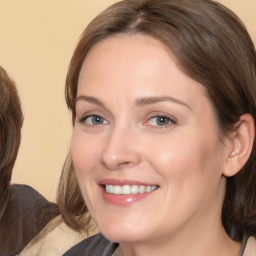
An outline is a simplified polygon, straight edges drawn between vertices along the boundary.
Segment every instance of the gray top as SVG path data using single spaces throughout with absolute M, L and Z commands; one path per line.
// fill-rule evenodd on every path
M 78 256 L 76 255 L 83 256 L 122 256 L 121 251 L 117 243 L 113 243 L 104 238 L 102 234 L 97 234 L 82 241 L 76 245 L 66 252 L 63 256 Z M 247 238 L 245 238 L 242 243 L 242 247 L 238 255 L 239 256 L 247 256 L 247 254 L 243 255 L 246 247 L 247 242 Z

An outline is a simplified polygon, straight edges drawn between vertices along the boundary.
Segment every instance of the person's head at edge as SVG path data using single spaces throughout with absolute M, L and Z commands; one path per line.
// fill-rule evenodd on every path
M 23 117 L 20 100 L 17 91 L 14 81 L 10 78 L 5 70 L 0 66 L 0 143 L 1 147 L 0 154 L 0 212 L 0 219 L 4 212 L 7 205 L 8 199 L 9 190 L 13 167 L 16 160 L 21 139 L 21 130 L 23 122 Z
M 239 20 L 231 11 L 217 3 L 205 0 L 191 1 L 166 0 L 162 1 L 134 1 L 130 0 L 118 3 L 109 8 L 93 20 L 85 30 L 76 48 L 69 66 L 66 82 L 66 99 L 68 106 L 72 111 L 73 125 L 75 125 L 76 115 L 76 102 L 78 82 L 81 69 L 88 52 L 99 42 L 114 35 L 133 35 L 137 34 L 149 36 L 159 41 L 168 48 L 181 70 L 192 79 L 202 84 L 213 107 L 221 140 L 229 136 L 232 131 L 239 135 L 240 124 L 248 122 L 241 117 L 247 114 L 255 120 L 256 116 L 256 56 L 254 46 L 246 30 Z M 247 161 L 239 162 L 233 170 L 224 174 L 227 180 L 225 197 L 222 212 L 222 223 L 227 233 L 233 240 L 242 241 L 244 236 L 256 235 L 255 220 L 256 197 L 255 193 L 256 185 L 256 174 L 255 163 L 256 159 L 255 138 L 251 143 L 248 150 Z M 87 210 L 79 190 L 72 161 L 69 155 L 66 162 L 59 188 L 59 204 L 66 222 L 75 228 L 84 228 L 88 219 L 84 217 Z M 239 156 L 239 150 L 236 155 L 233 159 Z

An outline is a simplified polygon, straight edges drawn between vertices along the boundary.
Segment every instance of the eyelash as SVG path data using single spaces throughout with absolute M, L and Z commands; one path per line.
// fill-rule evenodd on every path
M 155 115 L 151 117 L 144 123 L 146 126 L 151 126 L 157 129 L 162 129 L 167 128 L 173 125 L 177 124 L 177 121 L 173 118 L 167 115 L 161 114 L 163 115 L 158 115 L 160 114 L 156 115 Z M 150 122 L 150 120 L 154 120 L 152 119 L 163 119 L 161 120 L 169 122 L 167 123 L 163 123 L 163 125 L 158 124 L 154 125 L 150 124 L 148 125 L 146 124 Z M 157 120 L 156 121 L 157 124 Z
M 107 122 L 109 122 L 104 119 L 104 118 L 98 115 L 93 114 L 85 116 L 84 116 L 77 121 L 80 123 L 86 123 L 87 127 L 88 126 L 92 127 L 100 125 L 106 125 L 103 123 L 97 124 L 92 124 L 94 123 L 90 124 L 89 124 L 85 122 L 90 118 L 98 118 L 102 120 L 104 122 L 104 121 Z M 93 120 L 92 121 L 93 123 Z
M 150 117 L 143 125 L 150 126 L 156 129 L 160 129 L 167 128 L 173 125 L 177 124 L 177 121 L 173 118 L 169 116 L 163 114 L 161 115 L 155 115 Z M 99 115 L 92 114 L 90 115 L 84 116 L 77 121 L 80 123 L 85 123 L 85 125 L 91 127 L 95 127 L 101 125 L 105 125 L 109 122 Z M 166 122 L 162 124 L 157 123 L 157 120 L 156 121 L 157 125 L 147 124 L 154 119 L 157 119 L 161 119 Z M 101 123 L 93 124 L 93 119 L 95 119 L 98 118 L 103 122 Z M 86 121 L 90 118 L 92 119 L 90 124 L 86 123 Z M 168 123 L 166 123 L 167 120 Z

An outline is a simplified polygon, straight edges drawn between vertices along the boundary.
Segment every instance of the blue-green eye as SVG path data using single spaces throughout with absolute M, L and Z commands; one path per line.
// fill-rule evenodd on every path
M 147 121 L 148 125 L 155 126 L 166 126 L 176 123 L 175 121 L 170 118 L 166 116 L 155 116 L 151 118 Z
M 96 125 L 100 125 L 104 124 L 103 125 L 108 123 L 105 119 L 97 115 L 88 115 L 90 116 L 86 116 L 80 119 L 79 122 L 83 122 L 87 124 L 88 125 L 92 125 L 90 126 Z

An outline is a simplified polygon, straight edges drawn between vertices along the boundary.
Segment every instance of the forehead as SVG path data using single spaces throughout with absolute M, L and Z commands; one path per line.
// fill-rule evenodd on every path
M 156 65 L 153 66 L 154 62 L 151 61 L 153 56 L 156 61 L 161 59 L 162 64 L 170 65 L 171 52 L 159 41 L 149 36 L 135 33 L 137 34 L 120 34 L 108 37 L 95 44 L 89 51 L 84 61 L 80 75 L 80 77 L 86 74 L 89 75 L 88 69 L 97 67 L 100 74 L 105 70 L 122 67 L 126 67 L 127 72 L 130 71 L 134 74 L 136 70 L 134 67 L 135 62 L 138 69 L 138 64 L 146 68 L 152 67 L 156 67 Z M 138 72 L 144 71 L 141 67 Z M 161 58 L 162 57 L 168 55 L 168 58 Z M 127 58 L 127 53 L 129 54 L 129 58 Z
M 127 92 L 136 88 L 137 93 L 150 93 L 152 88 L 155 94 L 158 90 L 158 94 L 173 93 L 172 97 L 179 93 L 185 96 L 195 90 L 202 94 L 203 90 L 203 86 L 183 73 L 169 49 L 159 41 L 151 37 L 143 35 L 136 34 L 134 35 L 122 35 L 110 37 L 103 40 L 92 47 L 85 59 L 80 73 L 78 87 L 78 94 L 82 92 L 87 94 L 94 93 L 100 94 L 100 92 L 110 89 L 116 91 Z

